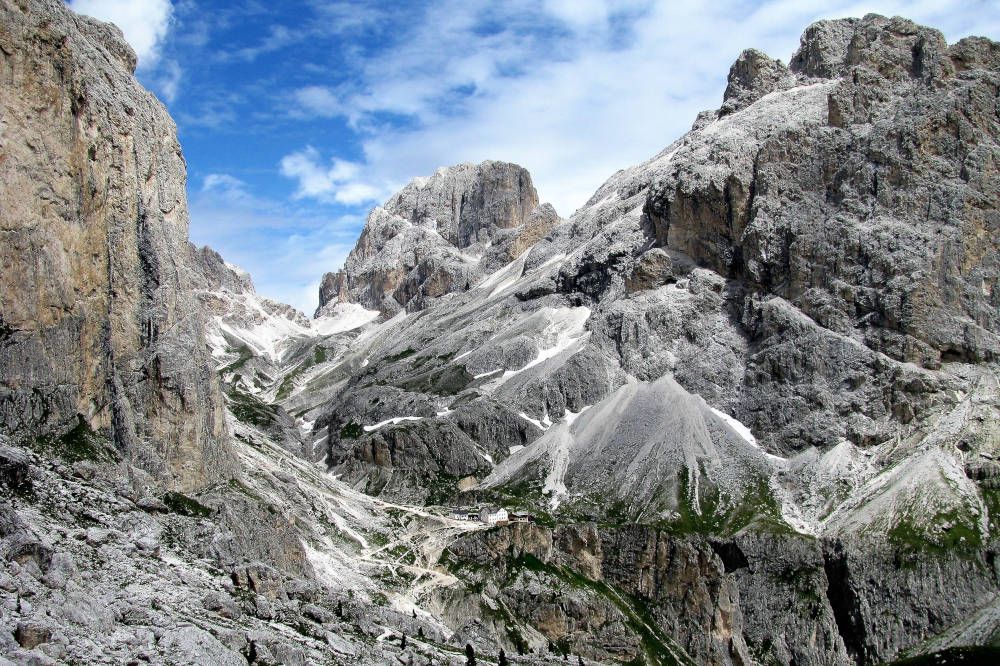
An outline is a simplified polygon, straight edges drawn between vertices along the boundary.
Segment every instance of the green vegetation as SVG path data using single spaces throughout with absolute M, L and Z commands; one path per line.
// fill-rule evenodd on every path
M 218 372 L 219 376 L 223 376 L 231 372 L 234 372 L 240 369 L 254 356 L 252 351 L 246 345 L 242 345 L 236 350 L 240 356 L 234 362 L 222 368 Z
M 734 503 L 716 488 L 703 484 L 699 486 L 698 511 L 691 500 L 687 475 L 678 475 L 676 518 L 654 522 L 653 526 L 674 534 L 708 534 L 724 536 L 731 535 L 752 524 L 777 532 L 787 532 L 792 531 L 781 517 L 781 509 L 770 488 L 768 480 L 762 477 L 747 486 L 746 495 L 738 502 Z
M 388 357 L 384 359 L 386 363 L 393 363 L 403 359 L 407 358 L 416 354 L 416 350 L 408 346 L 406 349 L 398 353 Z
M 77 415 L 77 425 L 59 436 L 46 435 L 36 438 L 34 447 L 38 450 L 53 453 L 69 462 L 76 462 L 87 460 L 98 462 L 110 462 L 117 459 L 117 454 L 108 444 L 107 440 L 95 432 L 81 415 Z
M 308 357 L 287 374 L 284 376 L 276 394 L 277 399 L 280 400 L 287 398 L 291 393 L 295 386 L 295 381 L 311 368 L 317 365 L 324 363 L 328 360 L 328 351 L 325 347 L 316 346 L 313 350 L 312 356 Z
M 516 482 L 495 488 L 482 490 L 479 494 L 480 499 L 485 502 L 505 507 L 510 511 L 526 511 L 532 513 L 537 524 L 549 527 L 555 527 L 557 523 L 555 516 L 548 512 L 549 500 L 542 490 L 542 482 L 534 470 L 528 470 L 527 474 L 521 479 Z
M 363 426 L 352 421 L 343 426 L 340 431 L 340 439 L 356 439 L 364 434 Z
M 456 395 L 466 388 L 473 380 L 473 376 L 463 366 L 450 365 L 418 374 L 400 383 L 398 387 L 411 391 L 429 393 L 441 396 L 447 396 Z
M 313 363 L 314 365 L 318 365 L 326 362 L 328 357 L 326 348 L 318 346 L 314 348 Z
M 891 662 L 888 666 L 946 666 L 951 664 L 972 666 L 978 664 L 1000 664 L 1000 647 L 990 646 L 977 646 L 975 647 L 956 647 L 925 655 L 907 658 Z
M 426 486 L 428 489 L 428 495 L 424 503 L 426 505 L 439 505 L 447 502 L 457 495 L 459 491 L 458 486 L 459 477 L 442 473 L 439 473 L 426 481 Z
M 942 554 L 952 552 L 978 554 L 982 546 L 982 536 L 979 532 L 974 517 L 970 515 L 961 515 L 958 510 L 952 510 L 938 513 L 924 525 L 918 526 L 905 520 L 894 525 L 888 532 L 889 541 L 906 553 L 926 552 Z
M 792 588 L 800 599 L 822 605 L 826 600 L 820 595 L 821 586 L 826 586 L 826 578 L 824 573 L 813 567 L 805 567 L 793 568 L 789 567 L 783 570 L 777 574 L 777 578 Z
M 228 485 L 231 489 L 244 495 L 256 503 L 264 506 L 267 502 L 240 480 L 235 478 L 229 480 Z
M 230 409 L 235 417 L 245 424 L 260 428 L 265 428 L 277 423 L 278 413 L 274 407 L 265 403 L 256 397 L 239 389 L 234 384 L 227 389 L 226 393 L 230 400 Z
M 207 517 L 212 515 L 213 511 L 208 507 L 202 504 L 196 500 L 179 492 L 170 491 L 166 493 L 163 499 L 164 503 L 170 511 L 179 514 L 192 517 Z

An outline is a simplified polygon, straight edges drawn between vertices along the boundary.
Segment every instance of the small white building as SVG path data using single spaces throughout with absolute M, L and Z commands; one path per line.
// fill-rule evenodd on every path
M 476 521 L 480 519 L 479 511 L 471 507 L 469 508 L 456 508 L 452 510 L 451 515 L 452 519 L 464 521 Z
M 479 516 L 479 520 L 484 523 L 491 526 L 506 524 L 509 522 L 509 516 L 507 510 L 503 508 L 495 508 L 485 507 L 480 510 Z

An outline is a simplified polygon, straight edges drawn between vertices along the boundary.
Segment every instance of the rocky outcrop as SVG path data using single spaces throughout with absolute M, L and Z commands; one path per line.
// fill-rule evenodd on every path
M 734 66 L 722 116 L 702 132 L 694 132 L 673 158 L 675 173 L 656 184 L 645 209 L 659 243 L 746 285 L 751 294 L 740 318 L 758 352 L 746 364 L 746 402 L 740 411 L 761 432 L 793 448 L 805 441 L 822 445 L 842 436 L 857 442 L 878 440 L 890 431 L 884 420 L 913 413 L 896 399 L 865 398 L 863 423 L 815 437 L 789 426 L 794 421 L 835 422 L 838 418 L 803 393 L 818 390 L 821 376 L 832 384 L 852 381 L 835 377 L 835 368 L 866 365 L 869 391 L 893 392 L 894 377 L 876 368 L 886 358 L 935 370 L 951 363 L 994 362 L 1000 349 L 995 282 L 1000 256 L 995 209 L 999 188 L 989 166 L 998 156 L 994 93 L 1000 74 L 990 61 L 991 47 L 974 40 L 948 47 L 939 33 L 904 20 L 870 17 L 818 23 L 807 30 L 788 70 L 759 54 L 747 51 Z M 774 346 L 802 348 L 812 325 L 863 344 L 855 350 L 810 347 L 808 380 Z M 772 122 L 744 104 L 761 94 L 788 88 L 790 80 L 800 87 L 784 98 L 799 107 L 793 122 Z M 785 393 L 790 379 L 802 383 L 788 398 L 807 403 L 788 422 L 749 403 L 751 395 Z M 793 323 L 766 300 L 777 295 L 810 321 Z M 784 104 L 769 100 L 770 113 L 783 113 Z M 714 156 L 709 166 L 704 157 L 709 148 Z
M 639 611 L 672 638 L 682 657 L 704 664 L 795 663 L 826 664 L 875 664 L 889 662 L 899 650 L 971 615 L 994 600 L 994 573 L 987 562 L 959 554 L 942 556 L 901 546 L 883 550 L 777 532 L 748 532 L 728 540 L 713 540 L 634 525 L 604 526 L 581 524 L 553 528 L 516 524 L 463 538 L 449 546 L 448 560 L 463 564 L 455 569 L 471 587 L 484 587 L 491 602 L 507 607 L 551 644 L 568 644 L 570 652 L 599 660 L 630 659 L 643 650 L 643 638 L 626 619 L 631 611 Z M 563 593 L 546 600 L 523 591 L 556 585 Z M 952 598 L 956 589 L 964 590 L 960 601 Z M 588 626 L 587 617 L 604 619 Z
M 401 308 L 414 309 L 425 307 L 429 300 L 452 292 L 468 290 L 486 275 L 513 260 L 547 233 L 560 218 L 549 204 L 540 205 L 528 171 L 519 166 L 508 163 L 487 161 L 477 165 L 465 164 L 439 170 L 430 178 L 418 178 L 370 213 L 363 232 L 341 271 L 324 275 L 320 289 L 320 311 L 329 303 L 348 301 L 393 314 Z
M 502 635 L 502 608 L 517 608 L 524 640 L 537 648 L 568 640 L 580 654 L 602 660 L 633 658 L 652 642 L 715 663 L 879 663 L 913 651 L 979 641 L 997 631 L 990 587 L 997 507 L 992 464 L 1000 453 L 998 367 L 996 182 L 998 49 L 990 40 L 970 39 L 948 47 L 938 32 L 903 20 L 870 16 L 812 25 L 788 66 L 750 49 L 733 66 L 721 109 L 700 114 L 691 131 L 645 163 L 616 173 L 569 219 L 552 227 L 515 261 L 467 289 L 422 292 L 421 313 L 379 323 L 344 360 L 353 370 L 315 425 L 325 430 L 333 470 L 372 492 L 409 500 L 422 495 L 399 479 L 424 478 L 433 488 L 424 501 L 485 502 L 532 508 L 555 532 L 483 537 L 471 550 L 456 545 L 454 567 L 471 557 L 482 569 L 469 575 L 476 600 L 450 589 L 447 599 L 484 623 L 463 625 L 466 636 Z M 613 589 L 655 605 L 657 621 L 676 644 L 640 633 L 605 585 L 613 563 Z M 671 582 L 647 575 L 660 564 L 650 552 L 672 553 L 667 569 L 708 592 L 685 598 L 670 594 Z M 385 216 L 386 233 L 359 242 L 358 255 L 372 256 L 376 242 L 407 247 L 404 222 Z M 441 472 L 439 461 L 457 456 L 487 461 L 463 480 Z M 678 606 L 719 631 L 710 639 L 683 625 Z M 572 532 L 582 546 L 562 547 L 559 534 Z M 948 599 L 947 589 L 964 589 L 961 599 Z M 618 529 L 625 520 L 648 525 Z
M 321 316 L 313 320 L 255 294 L 249 276 L 186 239 L 182 160 L 166 113 L 130 77 L 135 60 L 115 29 L 69 14 L 59 2 L 1 3 L 0 61 L 5 187 L 0 305 L 0 649 L 16 659 L 192 661 L 219 663 L 420 663 L 451 659 L 468 644 L 488 662 L 502 649 L 528 664 L 560 661 L 740 664 L 875 664 L 915 652 L 986 642 L 1000 632 L 997 590 L 998 430 L 996 99 L 1000 46 L 981 38 L 948 46 L 936 31 L 880 16 L 810 26 L 789 66 L 751 49 L 734 63 L 721 109 L 701 114 L 690 132 L 644 164 L 617 172 L 567 221 L 539 201 L 526 171 L 511 164 L 459 165 L 414 182 L 373 212 L 343 271 L 323 278 Z M 529 509 L 537 523 L 494 527 L 443 516 L 445 503 Z M 245 463 L 233 478 L 232 451 Z
M 116 446 L 165 485 L 189 490 L 229 476 L 233 468 L 220 393 L 207 352 L 198 305 L 185 280 L 193 259 L 187 236 L 184 163 L 172 121 L 163 106 L 134 79 L 135 56 L 116 27 L 72 14 L 56 0 L 0 3 L 0 103 L 3 127 L 3 202 L 0 289 L 0 429 L 20 439 L 64 436 L 76 427 L 109 432 Z

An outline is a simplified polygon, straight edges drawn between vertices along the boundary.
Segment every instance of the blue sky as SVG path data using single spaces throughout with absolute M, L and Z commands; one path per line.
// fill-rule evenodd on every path
M 367 212 L 414 176 L 430 174 L 438 166 L 487 159 L 511 160 L 530 169 L 540 196 L 567 217 L 613 172 L 651 156 L 689 128 L 698 111 L 719 106 L 729 66 L 743 48 L 756 47 L 787 62 L 804 27 L 815 19 L 876 13 L 903 15 L 942 29 L 950 42 L 973 33 L 1000 39 L 1000 3 L 991 0 L 755 1 L 618 0 L 343 2 L 325 0 L 222 2 L 202 0 L 70 0 L 74 10 L 118 23 L 139 55 L 139 79 L 166 104 L 177 123 L 187 163 L 192 241 L 211 246 L 252 273 L 258 292 L 312 313 L 322 273 L 339 268 L 361 230 Z

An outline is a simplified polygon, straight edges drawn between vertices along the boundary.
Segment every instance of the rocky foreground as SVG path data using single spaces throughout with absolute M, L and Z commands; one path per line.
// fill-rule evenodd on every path
M 615 174 L 568 220 L 541 202 L 526 170 L 498 161 L 444 168 L 413 182 L 373 212 L 343 270 L 325 276 L 315 319 L 257 295 L 248 276 L 188 240 L 183 161 L 167 111 L 132 77 L 136 59 L 116 28 L 74 15 L 61 2 L 0 0 L 0 90 L 3 206 L 0 285 L 0 652 L 12 663 L 331 664 L 465 663 L 467 645 L 482 663 L 525 663 L 870 664 L 972 646 L 988 657 L 1000 638 L 996 516 L 1000 473 L 1000 216 L 1000 45 L 978 37 L 948 45 L 936 30 L 879 16 L 814 23 L 788 65 L 750 49 L 733 65 L 723 103 L 650 161 Z M 529 511 L 533 522 L 495 526 L 453 518 L 451 508 L 481 505 Z

